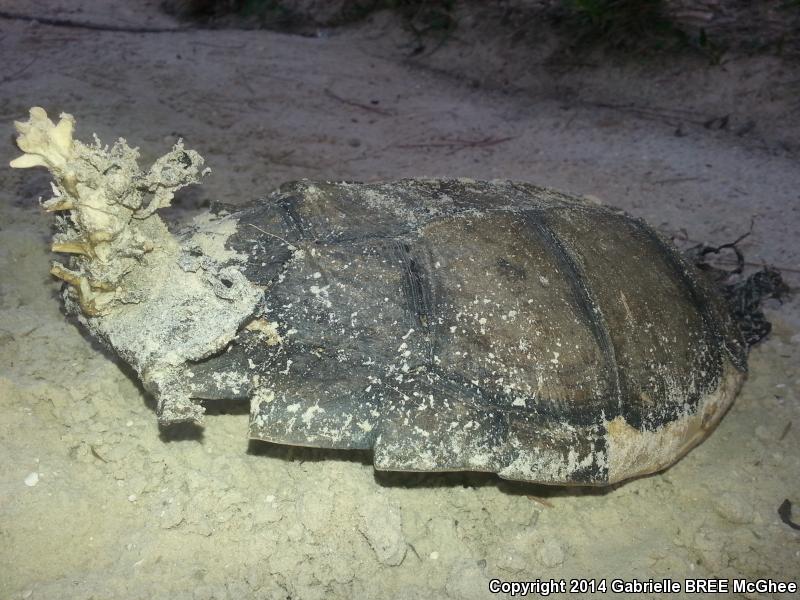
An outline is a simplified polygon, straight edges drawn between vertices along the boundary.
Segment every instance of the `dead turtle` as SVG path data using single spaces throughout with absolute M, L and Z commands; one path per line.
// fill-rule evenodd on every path
M 239 399 L 251 402 L 250 437 L 275 443 L 331 448 L 373 449 L 377 469 L 413 471 L 483 470 L 510 479 L 552 484 L 604 485 L 665 468 L 703 439 L 725 413 L 746 377 L 747 346 L 724 300 L 703 275 L 647 223 L 616 210 L 537 186 L 506 181 L 405 180 L 388 183 L 295 182 L 244 208 L 217 208 L 173 235 L 156 214 L 180 187 L 199 180 L 204 160 L 179 143 L 147 172 L 139 171 L 136 152 L 121 139 L 111 148 L 72 140 L 73 118 L 65 113 L 56 126 L 41 108 L 33 108 L 28 121 L 16 124 L 23 154 L 12 167 L 47 166 L 55 176 L 54 197 L 42 205 L 58 215 L 53 251 L 70 255 L 51 272 L 65 282 L 63 296 L 68 312 L 134 369 L 157 400 L 159 422 L 201 421 L 204 401 Z

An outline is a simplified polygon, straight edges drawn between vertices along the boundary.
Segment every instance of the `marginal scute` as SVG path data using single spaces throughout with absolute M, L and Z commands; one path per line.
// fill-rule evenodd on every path
M 739 390 L 745 378 L 744 374 L 733 366 L 730 361 L 726 361 L 723 370 L 723 375 L 719 387 L 706 395 L 700 401 L 696 411 L 687 411 L 684 415 L 653 430 L 642 430 L 631 426 L 621 415 L 609 422 L 607 426 L 607 441 L 609 449 L 609 483 L 613 483 L 634 477 L 659 471 L 670 465 L 702 441 L 715 426 L 726 412 Z

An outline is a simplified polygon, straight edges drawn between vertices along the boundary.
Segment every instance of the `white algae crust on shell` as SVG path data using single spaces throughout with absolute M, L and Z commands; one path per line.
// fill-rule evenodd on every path
M 32 108 L 29 121 L 17 123 L 18 144 L 25 154 L 11 162 L 12 167 L 46 166 L 55 177 L 54 196 L 42 206 L 58 213 L 53 250 L 71 256 L 66 265 L 54 261 L 52 273 L 67 283 L 64 293 L 66 307 L 86 328 L 129 363 L 158 400 L 159 420 L 166 423 L 200 419 L 203 409 L 191 399 L 185 376 L 185 365 L 224 349 L 261 298 L 262 292 L 244 278 L 236 266 L 237 256 L 224 248 L 226 238 L 236 229 L 235 218 L 203 218 L 201 234 L 191 229 L 175 238 L 155 212 L 169 205 L 175 191 L 200 179 L 203 160 L 197 153 L 178 144 L 144 173 L 137 165 L 138 152 L 120 139 L 110 148 L 96 139 L 90 147 L 72 139 L 74 118 L 64 113 L 56 126 L 41 108 Z
M 199 181 L 204 159 L 179 143 L 147 171 L 138 169 L 137 152 L 120 139 L 112 148 L 72 141 L 73 118 L 65 114 L 56 125 L 37 107 L 27 122 L 17 124 L 22 155 L 12 167 L 46 166 L 55 176 L 54 197 L 43 206 L 59 214 L 53 250 L 71 258 L 53 266 L 53 274 L 65 281 L 65 306 L 90 332 L 133 367 L 156 400 L 160 424 L 202 420 L 204 400 L 250 401 L 250 437 L 288 445 L 372 450 L 376 469 L 407 471 L 487 471 L 508 479 L 563 485 L 606 485 L 666 468 L 703 439 L 729 408 L 746 374 L 746 347 L 725 305 L 703 276 L 646 223 L 615 210 L 534 185 L 505 181 L 415 179 L 373 184 L 303 181 L 286 184 L 266 198 L 234 211 L 215 209 L 173 235 L 157 214 L 181 187 Z

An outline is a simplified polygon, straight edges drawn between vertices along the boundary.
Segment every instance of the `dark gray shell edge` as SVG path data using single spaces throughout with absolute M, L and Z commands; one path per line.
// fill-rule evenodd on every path
M 279 443 L 335 448 L 373 448 L 376 469 L 434 471 L 469 470 L 497 472 L 505 478 L 550 483 L 600 485 L 666 467 L 704 436 L 734 398 L 746 370 L 746 349 L 727 311 L 707 282 L 669 243 L 643 222 L 613 210 L 528 184 L 458 180 L 409 180 L 384 184 L 300 182 L 284 186 L 271 197 L 236 212 L 237 232 L 228 242 L 231 249 L 246 256 L 245 277 L 265 288 L 265 300 L 253 319 L 267 325 L 243 330 L 224 353 L 191 366 L 195 398 L 247 397 L 251 399 L 250 437 Z M 215 373 L 231 373 L 250 383 L 229 390 Z

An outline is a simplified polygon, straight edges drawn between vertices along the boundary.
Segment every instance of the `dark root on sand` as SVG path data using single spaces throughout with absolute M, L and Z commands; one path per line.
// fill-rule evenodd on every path
M 726 300 L 748 346 L 751 347 L 767 337 L 773 327 L 764 314 L 762 307 L 764 301 L 771 298 L 781 301 L 789 294 L 790 288 L 784 281 L 778 269 L 766 266 L 748 275 L 744 274 L 746 264 L 743 253 L 737 245 L 748 236 L 748 232 L 733 242 L 714 247 L 701 243 L 685 250 L 685 254 L 696 266 L 707 274 L 717 286 Z M 727 251 L 735 254 L 734 268 L 726 269 L 710 262 Z

